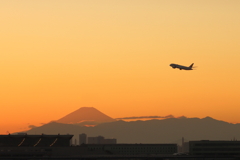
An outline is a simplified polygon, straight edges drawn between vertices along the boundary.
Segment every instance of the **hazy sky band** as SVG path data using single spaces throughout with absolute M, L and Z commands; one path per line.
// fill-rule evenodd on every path
M 239 98 L 240 92 L 239 77 L 240 41 L 240 0 L 180 0 L 94 0 L 90 1 L 68 0 L 44 0 L 38 1 L 26 0 L 22 1 L 12 0 L 2 1 L 0 3 L 0 19 L 1 23 L 0 30 L 0 71 L 1 75 L 0 82 L 0 101 L 1 111 L 0 132 L 5 134 L 7 130 L 13 131 L 24 130 L 26 126 L 49 122 L 57 119 L 83 106 L 94 107 L 113 118 L 122 117 L 140 117 L 144 115 L 166 115 L 194 117 L 201 117 L 210 116 L 218 119 L 236 123 L 240 121 L 238 114 L 240 102 Z M 175 70 L 169 67 L 169 63 L 177 63 L 188 66 L 194 62 L 198 67 L 193 71 L 183 71 Z

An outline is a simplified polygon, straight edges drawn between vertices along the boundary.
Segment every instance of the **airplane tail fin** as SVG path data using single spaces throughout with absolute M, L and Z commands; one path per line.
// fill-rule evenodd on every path
M 194 64 L 193 62 L 189 67 L 192 68 Z

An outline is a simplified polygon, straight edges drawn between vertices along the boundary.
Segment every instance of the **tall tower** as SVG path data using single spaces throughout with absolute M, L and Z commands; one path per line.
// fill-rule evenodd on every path
M 185 151 L 184 150 L 184 137 L 182 137 L 182 145 L 181 152 Z
M 83 144 L 87 144 L 87 135 L 84 133 L 83 133 L 79 135 L 79 145 Z

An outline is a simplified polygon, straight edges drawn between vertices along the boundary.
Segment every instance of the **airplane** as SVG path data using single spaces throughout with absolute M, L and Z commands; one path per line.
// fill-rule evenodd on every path
M 194 70 L 192 69 L 194 64 L 193 62 L 189 67 L 176 64 L 172 63 L 172 64 L 169 65 L 174 69 L 177 68 L 181 70 L 183 69 L 184 70 Z

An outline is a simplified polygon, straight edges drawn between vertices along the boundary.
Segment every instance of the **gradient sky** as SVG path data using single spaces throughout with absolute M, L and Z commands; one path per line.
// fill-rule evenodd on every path
M 240 54 L 240 0 L 90 0 L 21 0 L 0 0 L 0 75 L 0 135 L 28 129 L 28 125 L 38 125 L 59 119 L 67 114 L 76 110 L 81 107 L 93 107 L 113 118 L 137 116 L 165 116 L 171 114 L 177 116 L 197 117 L 202 118 L 208 116 L 221 120 L 233 123 L 240 123 L 240 70 L 239 66 Z M 192 71 L 175 70 L 170 67 L 169 63 L 176 63 L 188 66 L 194 62 L 198 67 Z

